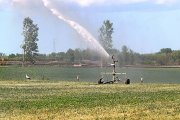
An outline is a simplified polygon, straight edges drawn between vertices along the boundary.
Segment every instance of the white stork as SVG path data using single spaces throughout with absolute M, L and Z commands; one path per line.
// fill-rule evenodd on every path
M 30 79 L 29 80 L 31 79 L 26 73 L 26 79 Z

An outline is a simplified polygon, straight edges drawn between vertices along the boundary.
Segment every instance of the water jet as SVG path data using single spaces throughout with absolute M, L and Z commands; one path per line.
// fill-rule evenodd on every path
M 90 48 L 97 51 L 100 54 L 106 57 L 107 59 L 109 56 L 109 55 L 106 51 L 95 38 L 91 33 L 86 30 L 88 29 L 86 29 L 78 23 L 72 20 L 68 19 L 61 13 L 55 8 L 53 6 L 49 0 L 42 0 L 44 4 L 44 6 L 50 10 L 52 14 L 56 16 L 58 19 L 64 21 L 66 23 L 76 31 L 83 39 L 83 41 L 84 39 L 86 43 L 87 42 Z

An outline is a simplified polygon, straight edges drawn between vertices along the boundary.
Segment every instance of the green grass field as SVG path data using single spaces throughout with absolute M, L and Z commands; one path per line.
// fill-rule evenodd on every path
M 0 67 L 0 80 L 25 80 L 25 76 L 26 74 L 30 75 L 32 79 L 37 80 L 57 80 L 70 81 L 74 81 L 76 80 L 76 76 L 79 75 L 80 81 L 91 82 L 96 82 L 96 84 L 98 80 L 101 76 L 101 72 L 112 72 L 112 68 L 77 68 L 65 67 L 45 66 L 43 67 L 24 67 L 26 68 L 18 67 Z M 180 68 L 117 68 L 117 72 L 126 72 L 132 83 L 140 83 L 140 78 L 143 77 L 145 83 L 161 83 L 170 84 L 168 83 L 175 84 L 180 83 Z M 111 78 L 113 77 L 109 75 L 105 75 L 104 78 L 105 81 L 113 79 Z
M 56 119 L 69 120 L 131 120 L 180 120 L 180 84 L 133 84 L 128 85 L 120 84 L 98 85 L 94 83 L 88 82 L 74 82 L 46 80 L 1 80 L 0 83 L 0 119 L 5 120 L 52 120 Z

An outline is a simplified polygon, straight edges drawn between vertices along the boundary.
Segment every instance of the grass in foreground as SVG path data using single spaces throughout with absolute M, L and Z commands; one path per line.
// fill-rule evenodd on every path
M 13 119 L 17 120 L 32 119 L 34 120 L 39 119 L 71 119 L 75 120 L 84 119 L 95 120 L 100 119 L 109 120 L 114 119 L 121 120 L 145 120 L 143 119 L 150 120 L 156 119 L 163 120 L 180 120 L 180 85 L 170 84 L 136 84 L 126 85 L 122 84 L 102 85 L 97 85 L 93 83 L 66 82 L 54 81 L 0 81 L 0 119 Z

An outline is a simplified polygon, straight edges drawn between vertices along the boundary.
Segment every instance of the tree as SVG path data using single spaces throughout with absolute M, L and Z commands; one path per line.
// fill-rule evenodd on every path
M 161 54 L 165 54 L 166 58 L 165 56 L 165 65 L 167 65 L 170 61 L 172 52 L 171 48 L 162 48 L 160 51 Z
M 66 54 L 68 58 L 70 63 L 73 63 L 75 59 L 74 52 L 74 50 L 70 49 L 66 52 Z
M 130 48 L 129 53 L 129 64 L 133 65 L 135 61 L 133 49 L 132 51 Z
M 166 53 L 164 54 L 172 53 L 172 52 L 171 48 L 162 48 L 160 51 L 160 53 Z
M 99 41 L 101 44 L 105 49 L 105 50 L 109 52 L 112 48 L 113 47 L 112 43 L 112 39 L 113 27 L 113 23 L 112 23 L 108 20 L 107 20 L 103 22 L 103 24 L 99 30 L 100 35 L 99 36 Z
M 82 60 L 81 49 L 75 49 L 74 52 L 75 60 L 79 62 Z
M 64 61 L 66 55 L 65 52 L 59 52 L 57 56 L 59 57 L 57 58 L 61 61 Z
M 9 58 L 12 59 L 10 58 L 15 58 L 16 56 L 16 55 L 12 53 L 13 54 L 11 54 L 7 57 Z
M 23 30 L 24 42 L 22 46 L 22 48 L 24 52 L 23 61 L 23 65 L 24 63 L 24 61 L 27 60 L 31 62 L 33 64 L 35 63 L 35 59 L 37 55 L 38 51 L 38 47 L 37 42 L 39 40 L 38 37 L 38 32 L 39 28 L 38 28 L 37 24 L 34 24 L 32 19 L 28 17 L 24 19 L 23 24 Z
M 122 45 L 122 52 L 123 58 L 123 62 L 126 66 L 129 62 L 129 51 L 128 47 L 124 45 L 123 47 Z

